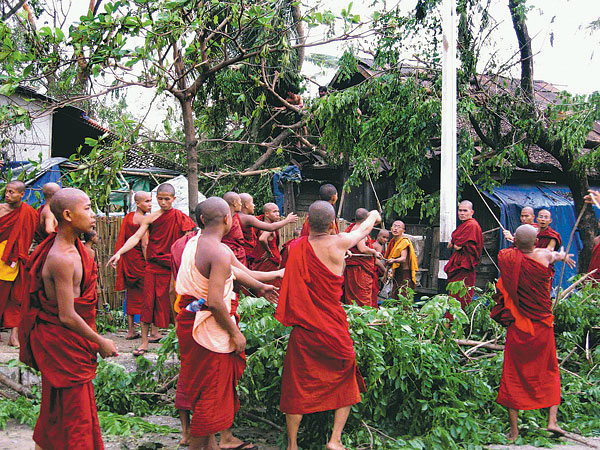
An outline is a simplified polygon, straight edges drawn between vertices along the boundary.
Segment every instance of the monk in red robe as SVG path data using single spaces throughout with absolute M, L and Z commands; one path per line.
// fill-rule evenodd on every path
M 126 339 L 131 340 L 141 336 L 135 333 L 134 322 L 134 316 L 142 313 L 142 302 L 144 290 L 144 280 L 146 264 L 145 254 L 148 242 L 148 233 L 145 233 L 139 243 L 119 260 L 117 266 L 117 276 L 115 290 L 120 291 L 126 290 L 126 311 L 128 322 L 128 331 Z M 123 219 L 115 247 L 115 252 L 122 248 L 126 241 L 138 230 L 145 215 L 151 212 L 152 202 L 151 194 L 143 191 L 135 192 L 134 199 L 136 206 L 136 211 L 128 213 Z M 154 327 L 151 331 L 151 336 L 158 337 L 158 330 Z
M 85 193 L 77 189 L 65 188 L 57 192 L 49 205 L 58 221 L 57 235 L 52 235 L 36 248 L 29 261 L 31 282 L 29 296 L 23 305 L 23 315 L 19 332 L 22 344 L 20 355 L 21 361 L 40 371 L 42 379 L 42 398 L 39 417 L 32 437 L 40 449 L 76 449 L 95 450 L 104 449 L 99 425 L 92 382 L 96 375 L 96 360 L 98 352 L 103 358 L 119 355 L 115 343 L 96 333 L 95 320 L 97 301 L 96 283 L 97 277 L 97 266 L 78 238 L 81 233 L 91 231 L 96 221 L 90 200 Z
M 57 225 L 57 221 L 50 209 L 49 205 L 53 195 L 61 188 L 57 183 L 50 182 L 44 184 L 42 187 L 42 192 L 45 203 L 37 210 L 39 217 L 38 224 L 35 231 L 34 242 L 40 243 L 56 230 Z
M 346 266 L 344 272 L 344 303 L 349 304 L 356 304 L 360 306 L 366 306 L 377 307 L 376 299 L 377 295 L 375 293 L 375 304 L 373 299 L 374 287 L 375 259 L 382 258 L 382 255 L 374 249 L 370 238 L 367 236 L 350 249 L 352 256 L 346 257 Z M 356 227 L 366 220 L 370 212 L 364 208 L 358 208 L 355 213 L 355 222 L 350 224 L 344 232 L 349 233 Z
M 391 295 L 392 299 L 398 299 L 400 294 L 406 295 L 406 288 L 416 289 L 416 274 L 418 270 L 418 263 L 416 254 L 412 242 L 408 237 L 404 235 L 405 229 L 405 224 L 400 220 L 395 220 L 392 225 L 391 230 L 393 237 L 387 247 L 385 257 L 387 265 L 392 270 L 392 290 Z
M 242 263 L 248 267 L 250 266 L 247 260 L 247 251 L 248 245 L 244 236 L 244 231 L 249 229 L 260 230 L 271 232 L 278 230 L 289 223 L 295 223 L 298 216 L 291 212 L 283 221 L 271 222 L 261 220 L 253 215 L 254 209 L 254 205 L 252 197 L 248 194 L 238 194 L 234 192 L 228 192 L 222 197 L 230 206 L 233 220 L 233 224 L 231 230 L 224 238 L 223 242 L 230 247 L 236 256 Z M 242 195 L 246 200 L 246 209 L 252 213 L 247 214 L 242 212 Z
M 258 239 L 258 244 L 254 249 L 252 255 L 253 263 L 251 267 L 254 271 L 270 272 L 279 270 L 281 262 L 281 256 L 279 248 L 279 232 L 276 230 L 272 232 L 264 231 L 259 232 Z M 265 222 L 270 223 L 282 222 L 280 219 L 280 214 L 279 207 L 274 203 L 266 203 L 263 209 Z M 277 288 L 280 284 L 279 282 L 276 284 Z
M 220 448 L 254 448 L 250 442 L 224 442 L 225 433 L 232 425 L 234 416 L 239 407 L 235 386 L 245 367 L 245 339 L 236 324 L 236 311 L 232 308 L 235 295 L 232 281 L 236 279 L 246 286 L 257 291 L 261 295 L 269 295 L 275 288 L 259 282 L 251 277 L 247 268 L 243 266 L 228 247 L 222 243 L 222 238 L 229 231 L 232 221 L 229 205 L 221 198 L 212 197 L 199 204 L 196 210 L 198 223 L 203 223 L 202 233 L 189 241 L 184 250 L 176 282 L 177 294 L 195 299 L 179 312 L 177 326 L 181 358 L 180 380 L 183 380 L 193 411 L 190 433 L 190 448 L 216 450 Z M 216 432 L 222 432 L 220 446 L 216 445 Z M 274 279 L 278 274 L 273 274 L 268 277 Z
M 329 202 L 334 208 L 338 198 L 338 193 L 336 188 L 331 184 L 325 184 L 320 187 L 319 192 L 319 196 L 320 200 Z M 310 233 L 310 224 L 308 214 L 303 224 L 300 235 L 303 236 L 308 236 Z M 338 235 L 339 231 L 339 227 L 336 219 L 334 228 L 332 232 Z
M 531 225 L 536 228 L 539 226 L 535 222 L 535 214 L 533 208 L 529 207 L 522 207 L 520 214 L 520 221 L 522 225 L 527 224 Z M 506 240 L 512 243 L 514 242 L 514 238 L 509 230 L 504 230 L 503 233 Z
M 25 265 L 28 259 L 29 249 L 32 242 L 38 219 L 38 215 L 35 209 L 22 201 L 25 194 L 25 185 L 20 181 L 12 181 L 7 184 L 5 191 L 5 203 L 0 203 L 0 317 L 5 328 L 12 328 L 8 344 L 15 347 L 19 347 L 18 332 L 21 305 L 27 294 L 27 275 L 25 269 Z
M 303 414 L 335 409 L 333 430 L 327 446 L 328 450 L 343 450 L 341 435 L 352 404 L 360 402 L 360 391 L 365 387 L 356 364 L 353 345 L 349 332 L 346 314 L 341 304 L 345 252 L 363 240 L 381 219 L 378 211 L 371 211 L 366 219 L 349 233 L 335 234 L 335 210 L 329 202 L 317 201 L 309 207 L 310 235 L 301 237 L 291 245 L 275 318 L 286 326 L 292 326 L 283 369 L 280 408 L 286 414 L 288 450 L 297 450 L 297 433 Z
M 502 250 L 497 257 L 501 275 L 497 285 L 496 304 L 490 316 L 503 325 L 508 327 L 507 331 L 503 369 L 497 402 L 508 408 L 510 425 L 509 440 L 515 440 L 518 436 L 518 410 L 550 408 L 547 429 L 556 434 L 564 433 L 557 423 L 557 413 L 561 398 L 560 376 L 557 358 L 553 326 L 552 302 L 550 296 L 552 274 L 549 266 L 556 261 L 564 261 L 573 268 L 576 263 L 561 249 L 560 253 L 536 247 L 537 230 L 530 225 L 522 225 L 515 232 L 515 247 Z
M 483 247 L 483 236 L 481 228 L 477 221 L 473 217 L 474 212 L 472 203 L 467 200 L 460 202 L 458 209 L 458 218 L 462 222 L 451 235 L 451 240 L 448 244 L 448 247 L 454 250 L 449 260 L 444 269 L 448 277 L 448 283 L 462 280 L 468 289 L 467 293 L 464 295 L 455 294 L 454 297 L 459 300 L 463 308 L 472 301 L 472 288 L 475 284 L 476 276 L 475 270 L 480 260 Z
M 171 278 L 171 257 L 170 250 L 173 243 L 188 232 L 193 230 L 196 225 L 187 215 L 172 207 L 175 199 L 175 190 L 171 184 L 163 183 L 157 187 L 157 199 L 160 209 L 145 216 L 141 220 L 139 228 L 109 260 L 107 264 L 111 264 L 115 269 L 121 256 L 131 250 L 140 242 L 144 235 L 148 231 L 148 243 L 146 251 L 146 270 L 144 280 L 144 294 L 142 305 L 141 325 L 142 343 L 133 353 L 135 357 L 142 355 L 148 350 L 149 342 L 157 342 L 161 339 L 157 336 L 150 341 L 148 335 L 151 323 L 160 328 L 167 328 L 171 322 L 172 315 L 171 310 L 170 284 Z
M 562 244 L 562 240 L 560 234 L 551 228 L 552 219 L 550 211 L 543 209 L 538 212 L 537 219 L 538 231 L 536 248 L 546 248 L 552 251 L 554 251 L 560 248 Z
M 289 248 L 292 243 L 298 238 L 300 237 L 300 233 L 301 229 L 296 228 L 294 232 L 293 238 L 287 241 L 283 244 L 280 252 L 281 260 L 280 264 L 280 268 L 285 268 L 285 267 L 289 253 Z

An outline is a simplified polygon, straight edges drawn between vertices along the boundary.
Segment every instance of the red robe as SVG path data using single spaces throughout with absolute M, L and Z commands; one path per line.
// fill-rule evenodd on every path
M 240 225 L 242 232 L 244 241 L 243 244 L 247 261 L 249 268 L 252 264 L 252 254 L 256 245 L 259 244 L 257 240 L 258 236 L 257 229 L 251 226 L 245 227 L 240 220 Z M 258 216 L 257 219 L 262 221 L 264 220 L 264 216 Z
M 19 207 L 8 214 L 0 218 L 0 242 L 6 241 L 6 246 L 1 257 L 2 262 L 8 266 L 18 264 L 18 273 L 14 281 L 0 280 L 0 315 L 4 327 L 11 328 L 19 326 L 21 305 L 27 295 L 27 273 L 25 268 L 28 258 L 29 249 L 31 245 L 38 220 L 37 211 L 26 203 L 22 203 Z
M 290 245 L 298 238 L 293 238 L 284 243 L 280 252 L 281 260 L 280 264 L 280 268 L 285 268 L 287 261 L 289 253 L 289 249 Z
M 349 304 L 356 304 L 360 306 L 373 306 L 374 280 L 375 263 L 373 256 L 351 256 L 346 259 L 346 265 L 344 273 L 344 303 Z M 356 254 L 361 253 L 356 246 L 350 249 L 351 253 Z M 352 223 L 346 228 L 345 232 L 350 232 L 356 224 Z M 367 239 L 367 247 L 373 248 L 371 239 Z
M 171 320 L 171 308 L 169 291 L 171 275 L 171 246 L 178 239 L 195 228 L 195 223 L 186 215 L 177 209 L 173 208 L 156 219 L 149 227 L 149 239 L 146 254 L 147 258 L 146 271 L 144 281 L 144 295 L 142 308 L 141 321 L 145 323 L 152 323 L 161 328 L 167 328 Z
M 244 238 L 241 225 L 240 219 L 237 213 L 232 216 L 232 223 L 231 228 L 228 234 L 223 237 L 221 242 L 227 245 L 233 252 L 236 257 L 243 265 L 247 265 L 246 256 L 246 252 L 244 246 Z
M 476 277 L 475 269 L 480 260 L 483 247 L 483 236 L 482 231 L 477 221 L 473 218 L 465 221 L 455 229 L 451 236 L 451 241 L 454 245 L 462 247 L 461 250 L 454 251 L 444 269 L 448 276 L 448 283 L 458 281 L 463 281 L 468 288 L 474 286 Z M 472 291 L 470 288 L 465 296 L 455 295 L 455 298 L 460 301 L 463 308 L 472 301 Z
M 144 285 L 144 281 L 146 262 L 143 254 L 141 242 L 132 249 L 123 255 L 120 259 L 117 266 L 117 275 L 115 289 L 117 291 L 127 290 L 127 300 L 126 313 L 129 315 L 141 314 Z M 139 228 L 139 226 L 132 221 L 136 212 L 130 212 L 124 217 L 115 246 L 116 253 Z
M 509 248 L 501 251 L 498 256 L 498 261 L 501 277 L 497 284 L 498 292 L 495 296 L 496 304 L 492 311 L 491 316 L 504 326 L 508 326 L 502 375 L 497 402 L 503 406 L 521 410 L 538 409 L 560 404 L 561 395 L 560 379 L 553 328 L 552 302 L 550 297 L 551 283 L 551 269 L 528 257 L 516 248 Z
M 549 226 L 544 230 L 539 229 L 537 237 L 538 239 L 536 246 L 536 248 L 547 248 L 547 247 L 552 239 L 556 240 L 556 245 L 554 249 L 555 251 L 559 250 L 562 244 L 562 240 L 560 234 L 554 230 Z
M 310 233 L 310 231 L 309 216 L 307 215 L 303 224 L 301 231 L 300 236 L 308 236 Z M 338 223 L 336 218 L 335 223 L 335 234 L 339 234 L 339 228 Z
M 293 414 L 303 414 L 335 409 L 361 402 L 360 393 L 365 387 L 357 367 L 353 345 L 349 332 L 346 314 L 341 304 L 343 277 L 333 274 L 317 257 L 307 237 L 301 237 L 291 244 L 275 317 L 284 325 L 293 327 L 289 340 L 283 369 L 280 406 L 281 412 Z
M 281 256 L 279 248 L 280 239 L 279 237 L 279 233 L 276 229 L 274 238 L 268 241 L 268 246 L 273 256 L 268 256 L 264 248 L 260 242 L 257 243 L 251 255 L 252 264 L 251 265 L 251 270 L 264 272 L 277 271 L 281 263 Z M 277 279 L 268 283 L 278 287 L 281 285 L 281 280 Z M 265 231 L 259 231 L 258 238 L 261 234 L 267 232 Z
M 184 250 L 187 243 L 194 235 L 194 233 L 189 233 L 175 241 L 171 247 L 171 272 L 174 280 L 177 278 L 177 273 L 181 264 L 182 256 Z M 188 388 L 186 384 L 186 380 L 180 376 L 177 383 L 175 401 L 175 409 L 189 411 L 193 410 L 191 401 L 188 394 Z M 190 296 L 184 295 L 180 298 L 178 305 L 179 309 L 184 309 L 194 298 Z
M 36 243 L 40 243 L 48 237 L 45 229 L 45 225 L 40 222 L 41 217 L 43 210 L 47 207 L 49 207 L 48 203 L 45 203 L 37 209 L 38 217 L 37 225 L 35 229 L 34 240 Z
M 181 367 L 179 380 L 183 380 L 192 412 L 191 433 L 193 437 L 207 436 L 224 430 L 232 426 L 235 413 L 239 410 L 239 401 L 235 387 L 245 368 L 246 363 L 244 354 L 237 355 L 233 353 L 215 353 L 199 345 L 192 337 L 192 329 L 195 317 L 195 313 L 182 309 L 177 317 L 177 333 L 181 358 Z
M 58 316 L 58 302 L 46 297 L 42 275 L 43 267 L 56 235 L 52 235 L 37 247 L 30 259 L 30 294 L 23 304 L 23 316 L 19 327 L 20 361 L 42 372 L 42 400 L 39 416 L 32 439 L 43 449 L 104 449 L 103 445 L 98 420 L 92 381 L 96 375 L 96 360 L 99 347 L 62 324 Z M 83 269 L 80 297 L 74 299 L 75 310 L 92 329 L 96 331 L 95 322 L 97 299 L 96 287 L 97 265 L 83 244 L 78 239 L 75 244 L 80 255 Z
M 600 282 L 600 242 L 594 246 L 589 266 L 588 268 L 588 272 L 593 271 L 591 270 L 598 269 L 595 273 L 590 276 L 590 278 L 595 280 L 596 282 Z

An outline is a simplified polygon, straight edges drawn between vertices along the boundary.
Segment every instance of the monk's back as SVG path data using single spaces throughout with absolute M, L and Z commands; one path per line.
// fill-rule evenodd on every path
M 198 239 L 198 243 L 195 258 L 195 263 L 196 267 L 202 276 L 208 280 L 210 278 L 211 268 L 213 264 L 223 263 L 223 261 L 230 261 L 232 251 L 226 245 L 214 240 L 207 236 L 200 235 Z
M 342 276 L 344 269 L 344 261 L 345 251 L 338 245 L 341 235 L 342 234 L 329 235 L 316 235 L 310 234 L 308 240 L 317 258 L 335 275 Z

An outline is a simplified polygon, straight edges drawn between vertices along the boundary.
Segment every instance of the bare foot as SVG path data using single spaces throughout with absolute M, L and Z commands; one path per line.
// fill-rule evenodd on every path
M 8 346 L 19 348 L 19 343 L 18 338 L 14 338 L 11 336 L 10 340 L 9 338 Z
M 508 441 L 512 443 L 513 442 L 519 437 L 518 432 L 514 433 L 508 432 L 505 436 Z
M 330 442 L 326 445 L 326 449 L 329 450 L 348 450 L 340 443 L 336 443 Z
M 190 444 L 190 440 L 189 436 L 184 436 L 180 439 L 179 444 L 181 446 L 189 446 Z
M 547 431 L 557 437 L 560 436 L 564 436 L 566 432 L 563 430 L 556 424 L 557 425 L 550 425 L 547 427 Z

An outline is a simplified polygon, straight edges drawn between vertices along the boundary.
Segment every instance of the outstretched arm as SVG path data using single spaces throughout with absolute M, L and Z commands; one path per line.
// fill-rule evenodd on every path
M 570 268 L 574 268 L 576 266 L 576 262 L 573 258 L 574 254 L 568 254 L 565 252 L 563 247 L 562 246 L 559 252 L 555 251 L 551 251 L 551 260 L 550 262 L 551 264 L 557 261 L 564 261 Z
M 283 278 L 284 269 L 279 269 L 281 270 L 267 272 L 257 271 L 252 271 L 242 264 L 237 259 L 232 252 L 232 258 L 231 265 L 234 270 L 239 271 L 248 275 L 258 281 L 262 283 L 268 282 Z M 235 272 L 238 279 L 237 273 L 239 272 Z
M 258 220 L 257 218 L 251 215 L 247 214 L 240 215 L 240 220 L 244 227 L 253 227 L 259 229 L 259 230 L 270 231 L 270 232 L 275 231 L 283 227 L 289 223 L 296 223 L 298 219 L 297 215 L 291 212 L 285 219 L 277 222 L 270 223 Z
M 367 217 L 359 226 L 354 228 L 348 233 L 340 233 L 340 238 L 339 242 L 341 247 L 345 250 L 349 249 L 355 246 L 370 233 L 374 225 L 381 222 L 381 216 L 376 210 L 372 210 Z
M 112 265 L 113 269 L 117 267 L 117 263 L 122 255 L 132 249 L 141 241 L 149 226 L 149 221 L 143 221 L 138 229 L 113 256 L 109 260 L 106 265 L 108 268 L 108 265 Z

